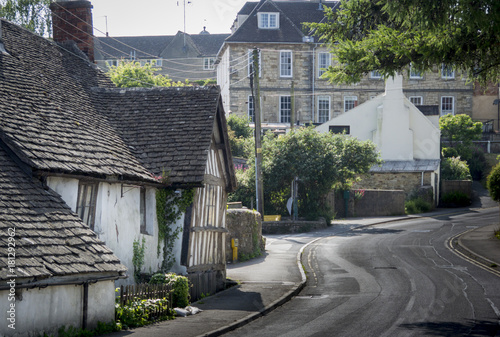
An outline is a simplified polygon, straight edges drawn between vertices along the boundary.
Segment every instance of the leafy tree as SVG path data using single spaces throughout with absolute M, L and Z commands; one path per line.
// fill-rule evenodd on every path
M 188 84 L 181 82 L 175 82 L 166 75 L 156 74 L 152 64 L 147 63 L 143 66 L 138 62 L 122 62 L 117 66 L 112 66 L 108 73 L 112 82 L 119 87 L 146 87 L 161 86 L 165 87 L 180 86 L 184 86 Z
M 232 114 L 227 118 L 229 141 L 231 149 L 232 155 L 236 157 L 248 158 L 250 154 L 254 147 L 253 129 L 249 127 L 248 119 Z
M 500 202 L 500 164 L 497 164 L 493 169 L 487 179 L 487 187 L 489 191 L 490 195 L 494 201 L 499 202 Z
M 0 0 L 0 16 L 6 19 L 22 26 L 40 35 L 51 35 L 51 13 L 49 6 L 52 0 Z
M 450 141 L 451 147 L 456 147 L 458 142 L 459 142 L 465 146 L 470 146 L 473 140 L 480 140 L 482 133 L 482 123 L 473 121 L 470 116 L 464 114 L 454 115 L 448 114 L 441 117 L 439 121 L 440 130 L 443 137 Z
M 291 194 L 291 183 L 294 178 L 299 177 L 299 214 L 308 218 L 316 218 L 322 216 L 330 217 L 329 210 L 325 202 L 326 196 L 332 188 L 339 187 L 348 188 L 359 174 L 367 172 L 373 164 L 379 163 L 378 155 L 375 151 L 375 145 L 371 142 L 362 142 L 352 137 L 327 133 L 319 133 L 310 127 L 293 131 L 283 136 L 276 137 L 270 133 L 266 134 L 262 142 L 264 191 L 265 208 L 268 213 L 287 214 L 286 203 Z M 239 193 L 242 200 L 250 198 L 242 195 L 241 190 L 252 193 L 254 192 L 255 170 L 252 152 L 249 162 L 249 169 L 245 171 L 239 182 Z
M 444 158 L 441 162 L 441 179 L 446 180 L 470 180 L 471 176 L 469 168 L 466 161 L 462 161 L 460 157 L 451 157 L 449 158 Z
M 500 46 L 498 42 L 500 29 L 500 2 L 496 0 L 441 0 L 437 1 L 419 0 L 342 0 L 339 10 L 325 9 L 327 19 L 321 23 L 308 24 L 309 28 L 316 29 L 316 33 L 331 49 L 333 56 L 337 63 L 329 69 L 326 76 L 331 80 L 338 83 L 355 83 L 360 81 L 361 77 L 375 70 L 387 77 L 408 68 L 410 64 L 418 70 L 423 71 L 443 63 L 467 73 L 470 78 L 485 84 L 489 81 L 497 82 L 500 74 Z

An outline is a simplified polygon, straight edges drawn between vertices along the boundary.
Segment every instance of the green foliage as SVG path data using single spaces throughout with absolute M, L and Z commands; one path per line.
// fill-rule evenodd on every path
M 463 207 L 467 206 L 471 204 L 471 199 L 466 193 L 458 191 L 453 191 L 455 192 L 450 192 L 445 194 L 441 196 L 441 206 L 450 207 Z
M 182 230 L 182 227 L 176 227 L 174 230 L 173 226 L 182 216 L 182 214 L 186 212 L 187 208 L 192 204 L 195 190 L 193 189 L 183 190 L 182 193 L 178 193 L 174 190 L 166 189 L 159 189 L 156 193 L 156 202 L 157 220 L 159 229 L 158 236 L 158 255 L 160 252 L 160 246 L 161 242 L 164 242 L 163 259 L 161 270 L 165 272 L 171 269 L 175 262 L 175 258 L 173 254 L 173 247 L 177 238 Z
M 145 239 L 143 236 L 142 243 L 143 244 L 139 244 L 139 240 L 134 240 L 133 245 L 133 256 L 132 261 L 134 268 L 134 277 L 136 282 L 139 283 L 140 281 L 140 275 L 142 267 L 144 263 L 145 253 Z
M 163 273 L 158 273 L 153 275 L 150 281 L 150 284 L 170 284 L 173 290 L 172 295 L 173 307 L 178 307 L 183 308 L 189 305 L 190 298 L 189 291 L 189 282 L 187 277 L 170 273 L 165 274 Z
M 52 1 L 50 0 L 0 0 L 0 17 L 1 17 L 20 25 L 42 36 L 51 35 L 52 20 L 51 13 L 49 6 Z
M 487 179 L 487 187 L 489 191 L 489 193 L 492 199 L 497 202 L 500 202 L 500 164 L 497 164 L 493 169 L 489 175 Z
M 468 1 L 445 0 L 435 1 L 408 0 L 342 0 L 339 10 L 326 9 L 325 13 L 327 18 L 321 22 L 307 25 L 309 29 L 316 29 L 315 33 L 332 51 L 333 57 L 336 62 L 328 71 L 326 76 L 331 80 L 338 83 L 358 83 L 363 75 L 377 69 L 385 78 L 408 68 L 410 64 L 419 70 L 424 71 L 442 63 L 450 65 L 484 85 L 491 81 L 496 83 L 500 75 L 500 47 L 497 33 L 500 29 L 500 3 L 496 0 Z
M 455 148 L 459 141 L 464 146 L 470 146 L 473 140 L 480 140 L 482 133 L 482 123 L 473 121 L 470 116 L 463 114 L 454 115 L 448 114 L 438 119 L 442 137 L 450 141 L 450 146 Z
M 469 168 L 466 162 L 461 160 L 460 157 L 453 157 L 447 158 L 442 159 L 441 164 L 441 180 L 470 180 L 471 176 Z
M 417 198 L 406 201 L 405 202 L 405 210 L 406 214 L 416 214 L 428 212 L 433 208 L 432 204 L 422 198 L 419 197 Z
M 76 328 L 72 326 L 65 327 L 61 327 L 58 331 L 58 337 L 86 337 L 99 336 L 113 332 L 121 330 L 121 326 L 112 321 L 108 323 L 97 322 L 97 327 L 93 330 L 84 329 L 80 328 Z M 45 333 L 43 337 L 47 336 Z
M 141 66 L 140 62 L 127 62 L 123 61 L 117 66 L 112 66 L 108 72 L 108 74 L 112 82 L 118 87 L 153 87 L 157 86 L 162 87 L 179 87 L 186 86 L 186 83 L 180 82 L 173 82 L 167 75 L 155 74 L 155 70 L 152 64 L 147 63 Z
M 125 305 L 120 305 L 118 301 L 115 305 L 115 314 L 118 326 L 124 329 L 129 328 L 140 327 L 155 322 L 149 318 L 154 313 L 161 310 L 165 313 L 160 317 L 157 320 L 169 319 L 173 317 L 173 312 L 168 309 L 168 300 L 164 298 L 162 299 L 136 299 Z
M 458 157 L 459 157 L 459 153 L 458 152 L 455 148 L 451 147 L 443 147 L 441 151 L 441 154 L 443 158 Z
M 468 158 L 466 158 L 473 181 L 474 180 L 481 180 L 485 174 L 487 167 L 487 160 L 484 152 L 481 148 L 473 146 L 475 147 L 471 147 L 471 156 Z
M 233 157 L 237 157 L 248 158 L 251 152 L 254 148 L 253 128 L 250 128 L 248 119 L 232 114 L 227 118 L 229 141 Z
M 348 188 L 356 179 L 358 175 L 366 172 L 379 161 L 373 142 L 362 142 L 352 137 L 327 133 L 318 133 L 312 128 L 304 128 L 295 130 L 283 136 L 275 137 L 269 133 L 265 135 L 262 142 L 263 164 L 263 177 L 265 209 L 267 214 L 287 215 L 286 203 L 291 194 L 291 184 L 294 177 L 299 177 L 299 215 L 311 219 L 317 219 L 320 215 L 330 219 L 332 215 L 325 202 L 325 197 L 333 187 Z M 249 170 L 237 173 L 239 187 L 236 193 L 243 201 L 253 198 L 255 187 L 254 153 L 249 158 Z

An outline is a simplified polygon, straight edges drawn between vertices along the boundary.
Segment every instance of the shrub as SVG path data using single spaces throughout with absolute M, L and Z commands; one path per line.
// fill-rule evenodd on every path
M 405 202 L 405 210 L 407 214 L 412 214 L 423 213 L 428 212 L 433 209 L 433 207 L 431 203 L 421 198 L 415 198 L 417 199 L 412 199 Z
M 466 162 L 461 160 L 460 157 L 452 157 L 450 158 L 444 158 L 441 162 L 441 178 L 444 180 L 470 180 L 471 176 L 469 168 Z
M 500 200 L 500 164 L 497 164 L 493 169 L 487 179 L 487 187 L 491 196 L 493 200 L 499 202 Z
M 444 158 L 457 157 L 459 156 L 458 152 L 455 148 L 449 147 L 443 147 L 441 151 L 442 157 Z
M 171 284 L 173 289 L 172 298 L 172 302 L 173 307 L 178 307 L 183 308 L 189 305 L 190 298 L 189 291 L 189 282 L 187 277 L 170 273 L 165 274 L 161 273 L 156 273 L 158 274 L 153 275 L 150 281 L 150 284 Z
M 173 317 L 173 312 L 168 309 L 168 300 L 164 298 L 162 299 L 137 299 L 125 305 L 115 304 L 115 314 L 118 326 L 125 328 L 140 327 L 154 322 L 155 321 L 150 319 L 150 315 L 161 309 L 164 313 L 163 316 L 156 319 L 157 320 L 167 319 Z
M 468 163 L 471 175 L 474 180 L 481 180 L 484 176 L 487 164 L 486 158 L 483 150 L 479 147 L 473 147 L 470 159 L 467 159 L 467 163 Z
M 444 206 L 453 207 L 463 207 L 467 206 L 471 204 L 471 200 L 469 196 L 465 193 L 458 191 L 453 191 L 455 192 L 451 192 L 444 194 L 441 198 L 442 203 Z

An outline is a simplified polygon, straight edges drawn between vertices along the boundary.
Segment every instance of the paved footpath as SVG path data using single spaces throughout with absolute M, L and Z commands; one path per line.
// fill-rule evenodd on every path
M 267 237 L 266 256 L 246 262 L 232 265 L 228 265 L 227 274 L 229 278 L 241 281 L 239 285 L 206 298 L 192 305 L 204 311 L 196 315 L 181 318 L 131 330 L 114 333 L 106 336 L 127 336 L 138 337 L 161 336 L 181 336 L 185 337 L 204 336 L 218 336 L 250 322 L 286 302 L 296 295 L 305 286 L 306 278 L 302 270 L 300 262 L 300 254 L 304 246 L 318 238 L 347 231 L 353 228 L 412 218 L 412 216 L 403 216 L 399 217 L 385 217 L 354 219 L 335 221 L 334 225 L 323 231 L 291 235 L 275 235 Z M 488 267 L 492 264 L 500 265 L 500 240 L 494 239 L 492 234 L 498 225 L 491 225 L 472 230 L 459 237 L 457 241 L 462 251 L 476 261 L 484 260 Z M 446 213 L 446 209 L 438 212 L 428 213 L 423 216 L 430 216 Z

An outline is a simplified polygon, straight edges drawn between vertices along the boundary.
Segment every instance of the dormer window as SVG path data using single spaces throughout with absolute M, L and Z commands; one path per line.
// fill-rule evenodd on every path
M 258 27 L 261 29 L 278 29 L 279 27 L 279 13 L 258 13 Z

